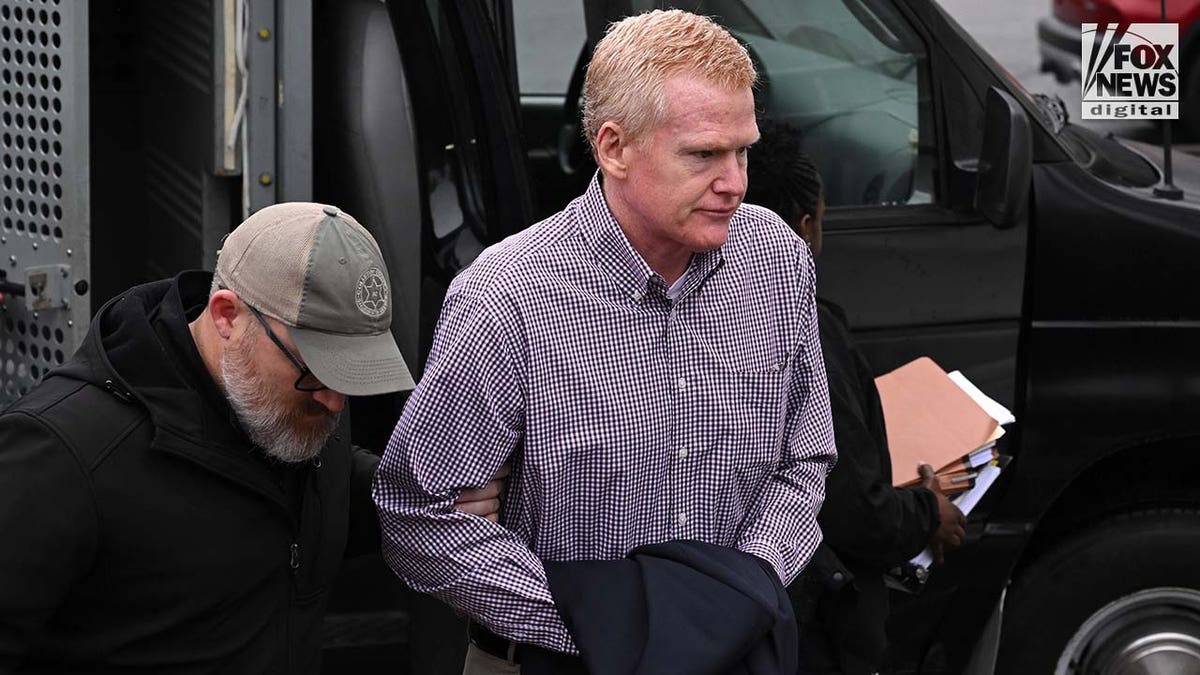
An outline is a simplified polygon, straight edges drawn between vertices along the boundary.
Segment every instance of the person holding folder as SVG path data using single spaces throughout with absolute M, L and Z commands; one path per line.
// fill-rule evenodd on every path
M 870 365 L 854 343 L 842 308 L 818 296 L 818 327 L 828 382 L 832 420 L 839 460 L 826 481 L 827 499 L 817 519 L 826 537 L 805 572 L 788 587 L 799 625 L 801 673 L 873 674 L 880 667 L 886 644 L 885 623 L 888 612 L 888 597 L 883 574 L 930 546 L 938 559 L 961 544 L 965 523 L 962 513 L 937 488 L 932 467 L 920 466 L 923 484 L 907 488 L 894 488 L 884 418 Z M 749 152 L 749 186 L 746 201 L 772 209 L 807 242 L 815 259 L 821 251 L 824 200 L 821 177 L 811 160 L 802 151 L 798 131 L 770 120 L 759 120 L 760 140 Z

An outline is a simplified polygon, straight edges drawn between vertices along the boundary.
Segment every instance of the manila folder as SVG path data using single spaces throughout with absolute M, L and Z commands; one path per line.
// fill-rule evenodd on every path
M 921 463 L 930 464 L 936 471 L 946 467 L 988 443 L 996 430 L 998 423 L 966 393 L 930 358 L 922 357 L 875 379 L 884 414 L 892 466 L 893 485 L 900 486 L 918 477 L 917 466 Z

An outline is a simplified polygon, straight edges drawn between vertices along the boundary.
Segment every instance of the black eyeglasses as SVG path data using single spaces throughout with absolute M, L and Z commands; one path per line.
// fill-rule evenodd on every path
M 258 310 L 249 304 L 244 303 L 250 310 L 265 330 L 268 336 L 280 350 L 300 371 L 300 375 L 294 383 L 294 388 L 299 391 L 312 392 L 324 390 L 328 388 L 304 365 L 292 353 L 281 341 Z

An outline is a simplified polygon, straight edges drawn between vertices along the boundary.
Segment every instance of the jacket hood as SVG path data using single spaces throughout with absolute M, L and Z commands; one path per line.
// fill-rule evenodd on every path
M 146 408 L 159 432 L 168 431 L 178 437 L 195 439 L 202 438 L 206 427 L 211 431 L 213 425 L 205 424 L 203 410 L 226 416 L 229 411 L 213 411 L 198 388 L 208 383 L 197 383 L 185 360 L 178 353 L 178 348 L 167 340 L 156 326 L 182 326 L 185 332 L 187 323 L 186 309 L 206 301 L 211 281 L 211 273 L 197 271 L 182 273 L 172 279 L 153 282 L 134 287 L 105 304 L 97 313 L 80 348 L 68 362 L 48 375 L 86 381 L 104 389 L 126 402 L 136 401 Z

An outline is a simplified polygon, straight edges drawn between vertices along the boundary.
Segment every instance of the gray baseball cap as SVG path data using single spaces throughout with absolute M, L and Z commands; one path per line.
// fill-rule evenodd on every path
M 219 253 L 213 281 L 233 291 L 247 304 L 287 325 L 292 339 L 308 369 L 329 389 L 348 395 L 372 395 L 412 389 L 415 384 L 390 331 L 392 308 L 389 278 L 379 247 L 367 230 L 352 217 L 333 206 L 303 202 L 269 205 L 250 216 L 226 238 Z

